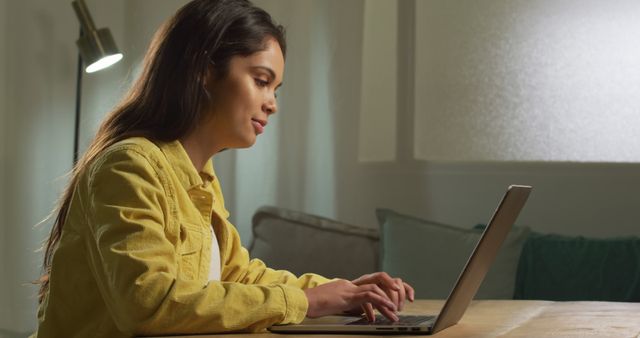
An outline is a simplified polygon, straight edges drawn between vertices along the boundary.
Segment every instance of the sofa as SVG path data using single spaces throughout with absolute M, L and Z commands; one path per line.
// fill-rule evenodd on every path
M 288 270 L 296 274 L 312 272 L 329 277 L 351 279 L 376 271 L 385 271 L 412 284 L 416 290 L 416 297 L 424 299 L 442 299 L 446 298 L 484 229 L 483 223 L 465 228 L 434 222 L 387 209 L 375 210 L 380 226 L 375 229 L 341 222 L 337 220 L 271 206 L 258 208 L 252 219 L 253 240 L 249 248 L 251 256 L 265 261 L 269 267 Z M 514 225 L 499 252 L 475 298 L 480 299 L 596 300 L 601 301 L 640 301 L 640 237 L 597 239 L 536 233 L 526 226 Z

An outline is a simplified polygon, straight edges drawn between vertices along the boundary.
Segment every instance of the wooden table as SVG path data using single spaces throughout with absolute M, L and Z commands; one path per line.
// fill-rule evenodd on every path
M 472 301 L 472 303 L 459 323 L 436 334 L 435 337 L 595 337 L 640 337 L 640 303 L 598 302 L 562 302 L 540 301 L 488 300 Z M 419 300 L 405 307 L 404 314 L 437 314 L 445 301 L 439 300 Z M 303 337 L 308 338 L 319 337 L 319 335 L 280 335 L 264 332 L 265 333 L 183 336 L 172 337 L 198 337 L 235 338 L 246 335 L 255 338 L 266 338 L 283 337 L 288 338 Z M 329 335 L 333 337 L 367 337 L 364 335 L 351 336 L 345 335 Z M 379 335 L 371 337 L 382 337 Z

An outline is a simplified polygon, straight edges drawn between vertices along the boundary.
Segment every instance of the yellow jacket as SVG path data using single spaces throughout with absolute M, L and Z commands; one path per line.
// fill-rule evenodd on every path
M 186 334 L 245 330 L 256 331 L 277 323 L 298 323 L 305 317 L 308 305 L 303 290 L 329 281 L 318 275 L 306 274 L 298 278 L 289 272 L 269 269 L 259 259 L 250 260 L 234 226 L 227 221 L 228 216 L 219 184 L 210 160 L 202 172 L 198 173 L 179 141 L 168 143 L 154 143 L 144 138 L 131 138 L 111 146 L 98 157 L 82 176 L 74 193 L 59 245 L 53 257 L 49 291 L 38 311 L 39 326 L 36 337 L 128 337 L 137 335 Z M 211 252 L 212 226 L 220 247 L 221 281 L 208 281 Z

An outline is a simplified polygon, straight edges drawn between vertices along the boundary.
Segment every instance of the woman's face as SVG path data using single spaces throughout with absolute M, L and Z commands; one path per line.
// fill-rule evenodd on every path
M 284 58 L 278 42 L 270 37 L 266 42 L 266 49 L 245 57 L 237 56 L 231 58 L 227 75 L 221 79 L 213 78 L 208 88 L 213 100 L 213 105 L 209 120 L 206 124 L 217 147 L 228 148 L 244 148 L 252 146 L 256 142 L 256 137 L 264 131 L 269 117 L 277 111 L 277 104 L 275 94 L 276 89 L 281 85 L 284 68 Z

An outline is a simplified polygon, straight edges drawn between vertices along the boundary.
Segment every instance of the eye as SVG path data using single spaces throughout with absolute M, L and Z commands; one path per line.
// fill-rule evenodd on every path
M 255 78 L 255 82 L 258 87 L 264 87 L 268 86 L 269 82 L 258 78 Z

